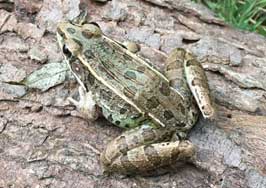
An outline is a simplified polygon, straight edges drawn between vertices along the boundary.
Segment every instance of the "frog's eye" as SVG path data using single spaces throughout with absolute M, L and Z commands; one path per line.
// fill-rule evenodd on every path
M 89 38 L 89 39 L 93 37 L 100 37 L 102 34 L 102 32 L 98 24 L 93 22 L 92 22 L 88 24 L 84 24 L 82 27 L 82 33 L 85 38 Z
M 62 50 L 65 56 L 69 57 L 73 56 L 77 56 L 80 53 L 81 49 L 81 44 L 77 41 L 76 41 L 73 39 L 68 39 L 66 40 L 65 41 L 65 42 L 62 48 Z
M 67 57 L 71 57 L 72 55 L 72 54 L 69 50 L 65 44 L 64 43 L 62 50 L 65 56 L 66 54 Z

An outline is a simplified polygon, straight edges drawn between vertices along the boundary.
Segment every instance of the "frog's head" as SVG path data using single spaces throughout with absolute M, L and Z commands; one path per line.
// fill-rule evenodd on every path
M 85 21 L 85 17 L 82 12 L 78 17 L 73 19 L 73 20 L 65 22 L 60 22 L 57 27 L 57 39 L 59 43 L 59 45 L 64 55 L 68 58 L 73 57 L 77 57 L 82 51 L 84 47 L 89 45 L 91 40 L 99 37 L 103 34 L 99 26 L 95 23 L 88 23 Z

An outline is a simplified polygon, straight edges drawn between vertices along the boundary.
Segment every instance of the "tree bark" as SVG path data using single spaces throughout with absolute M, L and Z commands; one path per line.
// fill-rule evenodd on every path
M 64 1 L 56 0 L 30 1 L 18 0 L 14 2 L 15 11 L 11 12 L 0 9 L 0 148 L 0 187 L 161 187 L 175 187 L 190 188 L 194 187 L 213 188 L 266 188 L 266 79 L 266 47 L 265 38 L 257 34 L 235 29 L 225 24 L 205 8 L 188 0 L 126 0 L 122 1 L 114 0 L 103 3 L 98 3 L 86 0 L 72 0 Z M 13 84 L 23 80 L 32 72 L 42 67 L 44 63 L 58 62 L 63 60 L 57 44 L 55 34 L 57 22 L 74 17 L 79 13 L 80 7 L 87 9 L 91 20 L 98 23 L 105 34 L 118 40 L 123 41 L 130 40 L 139 43 L 141 47 L 140 55 L 150 60 L 157 66 L 162 68 L 166 55 L 174 48 L 179 47 L 187 49 L 194 53 L 202 63 L 206 71 L 212 96 L 218 113 L 212 121 L 201 118 L 192 130 L 188 138 L 197 148 L 196 156 L 192 163 L 176 166 L 172 166 L 170 172 L 164 175 L 151 177 L 131 177 L 103 176 L 99 159 L 99 154 L 107 144 L 116 136 L 121 134 L 121 130 L 111 125 L 104 118 L 92 123 L 77 117 L 74 107 L 69 104 L 66 98 L 77 91 L 77 83 L 70 79 L 44 92 L 37 90 L 30 90 L 21 85 Z M 10 7 L 10 1 L 8 5 L 8 11 Z

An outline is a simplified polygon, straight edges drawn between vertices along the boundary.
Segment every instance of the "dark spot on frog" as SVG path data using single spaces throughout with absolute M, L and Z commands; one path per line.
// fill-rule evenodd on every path
M 117 140 L 118 148 L 121 153 L 124 153 L 128 151 L 128 147 L 125 136 L 121 135 L 123 136 L 120 136 Z
M 232 118 L 232 114 L 227 114 L 227 118 L 231 119 Z
M 160 138 L 160 140 L 165 141 L 169 140 L 169 138 L 171 138 L 173 133 L 170 131 L 166 131 Z
M 179 107 L 180 111 L 184 116 L 185 114 L 185 107 L 184 106 L 180 104 Z
M 169 120 L 173 118 L 174 116 L 172 112 L 168 110 L 167 110 L 165 111 L 164 112 L 164 116 L 166 120 Z
M 144 151 L 146 158 L 147 156 L 148 161 L 152 162 L 153 165 L 156 166 L 160 164 L 161 163 L 160 156 L 157 151 L 154 147 L 155 146 L 149 145 L 148 145 L 144 147 Z
M 130 125 L 129 124 L 125 124 L 124 127 L 126 128 L 130 128 Z
M 126 153 L 128 150 L 128 145 L 125 143 L 118 145 L 118 148 L 121 153 Z
M 144 66 L 139 66 L 138 68 L 137 66 L 137 71 L 141 73 L 144 73 L 146 69 Z
M 183 122 L 179 122 L 174 125 L 177 127 L 185 127 L 186 125 L 187 124 Z M 191 122 L 188 123 L 191 124 Z
M 104 89 L 101 89 L 100 92 L 101 97 L 105 100 L 108 101 L 112 100 L 111 99 L 111 95 L 113 94 L 109 91 Z
M 113 122 L 113 118 L 112 115 L 110 115 L 107 117 L 107 121 L 108 120 L 111 122 Z
M 80 46 L 78 47 L 82 47 L 82 43 L 78 40 L 74 38 L 72 40 L 76 42 L 74 43 L 76 43 Z
M 193 87 L 194 85 L 195 87 L 195 80 L 193 79 L 191 83 Z
M 185 127 L 186 125 L 186 123 L 182 122 L 181 122 L 178 124 L 182 127 Z
M 73 34 L 77 31 L 73 28 L 68 28 L 66 29 L 68 33 Z
M 154 96 L 152 96 L 149 100 L 148 98 L 146 105 L 148 109 L 152 109 L 157 107 L 159 104 L 159 103 L 158 99 Z
M 133 136 L 132 141 L 134 145 L 138 145 L 140 141 L 138 137 L 137 136 Z
M 169 96 L 170 94 L 170 88 L 168 84 L 164 82 L 162 82 L 161 87 L 159 89 L 161 93 L 165 96 Z
M 123 89 L 123 93 L 126 94 L 124 95 L 130 98 L 133 98 L 135 95 L 137 91 L 137 89 L 133 86 L 128 86 L 130 87 L 126 87 Z
M 199 116 L 198 115 L 198 113 L 196 112 L 192 112 L 192 116 L 195 117 Z
M 121 108 L 120 110 L 120 114 L 125 114 L 127 111 L 127 109 L 125 108 Z
M 131 106 L 129 103 L 125 103 L 124 106 L 125 109 L 129 109 Z
M 151 141 L 154 140 L 154 139 L 156 136 L 155 132 L 150 128 L 145 128 L 147 129 L 143 129 L 141 134 L 145 142 Z
M 95 78 L 90 72 L 88 75 L 88 78 L 87 78 L 89 82 L 90 85 L 93 86 L 95 82 Z
M 88 50 L 85 50 L 84 54 L 87 59 L 89 59 L 93 58 L 93 54 L 92 51 L 87 49 Z
M 115 120 L 115 124 L 119 126 L 121 122 L 117 120 L 116 122 Z
M 128 79 L 136 80 L 136 76 L 135 72 L 131 71 L 126 71 L 124 75 L 125 78 Z

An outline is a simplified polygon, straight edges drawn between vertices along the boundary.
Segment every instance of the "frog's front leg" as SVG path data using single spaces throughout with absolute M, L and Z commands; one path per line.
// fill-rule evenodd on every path
M 149 173 L 159 168 L 173 163 L 180 160 L 186 160 L 194 155 L 194 146 L 188 141 L 179 141 L 169 142 L 174 132 L 166 128 L 153 128 L 154 126 L 146 124 L 131 130 L 125 132 L 119 136 L 109 143 L 104 151 L 101 155 L 101 161 L 103 164 L 105 172 L 116 172 L 126 174 Z
M 93 99 L 92 94 L 90 91 L 88 92 L 83 89 L 84 88 L 80 86 L 78 90 L 79 90 L 79 96 L 80 100 L 78 101 L 74 99 L 71 97 L 68 98 L 69 101 L 75 105 L 81 116 L 82 117 L 88 120 L 92 121 L 96 120 L 99 116 L 100 112 L 98 107 Z

